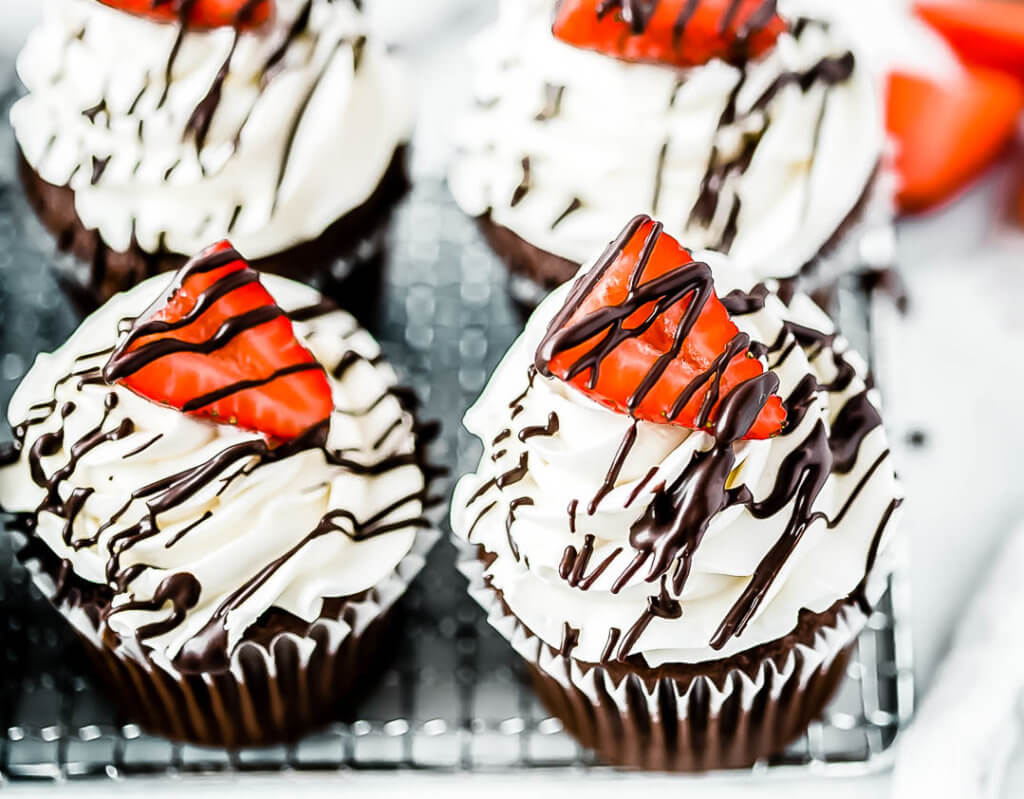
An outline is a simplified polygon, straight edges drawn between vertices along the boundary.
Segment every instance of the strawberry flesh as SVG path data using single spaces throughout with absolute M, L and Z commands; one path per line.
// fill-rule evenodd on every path
M 547 364 L 547 370 L 606 407 L 651 422 L 700 429 L 699 418 L 709 391 L 717 389 L 718 397 L 706 419 L 712 426 L 722 401 L 737 385 L 764 374 L 763 363 L 749 354 L 749 344 L 738 349 L 725 368 L 716 371 L 716 363 L 740 332 L 723 305 L 712 291 L 680 350 L 638 405 L 632 399 L 664 355 L 672 350 L 680 324 L 696 294 L 691 293 L 667 307 L 646 330 L 627 337 L 600 361 L 595 381 L 592 369 L 577 373 L 576 364 L 604 342 L 608 334 L 605 328 L 579 345 L 555 354 Z M 622 307 L 628 300 L 630 282 L 655 223 L 649 219 L 640 227 L 562 328 L 569 328 L 609 308 Z M 693 268 L 692 254 L 669 235 L 661 233 L 637 286 L 641 289 L 650 282 L 674 272 Z M 780 432 L 787 417 L 780 396 L 771 395 L 747 434 L 746 439 L 766 439 Z M 626 331 L 640 329 L 658 308 L 651 301 L 629 315 L 623 326 Z M 680 397 L 703 379 L 703 384 L 696 389 L 677 415 L 668 418 Z
M 183 21 L 188 28 L 204 30 L 233 26 L 243 29 L 258 27 L 271 17 L 273 10 L 273 0 L 98 0 L 103 4 L 131 14 L 166 23 Z
M 201 417 L 255 431 L 279 440 L 290 440 L 328 419 L 333 409 L 331 390 L 324 369 L 296 338 L 291 321 L 259 281 L 259 277 L 225 240 L 205 251 L 181 268 L 169 292 L 139 317 L 104 369 L 106 379 L 118 382 L 147 399 Z
M 662 64 L 682 68 L 703 65 L 716 58 L 736 64 L 759 57 L 773 48 L 779 36 L 788 29 L 785 21 L 777 15 L 770 0 L 648 0 L 563 0 L 557 11 L 553 32 L 557 38 L 576 47 L 597 51 L 626 61 Z

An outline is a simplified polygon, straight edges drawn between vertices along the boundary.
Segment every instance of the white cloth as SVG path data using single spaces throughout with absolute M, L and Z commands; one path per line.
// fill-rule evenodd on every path
M 916 720 L 899 746 L 892 796 L 900 799 L 922 796 L 986 799 L 999 797 L 1006 766 L 1019 737 L 1024 677 L 1024 583 L 1020 576 L 1024 567 L 1024 524 L 1015 531 L 990 573 L 981 581 L 954 638 L 951 653 L 940 669 Z

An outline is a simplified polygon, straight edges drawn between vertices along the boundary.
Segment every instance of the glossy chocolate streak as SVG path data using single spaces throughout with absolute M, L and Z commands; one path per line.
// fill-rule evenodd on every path
M 727 482 L 737 460 L 733 444 L 747 435 L 770 397 L 778 390 L 778 375 L 768 372 L 739 384 L 722 401 L 717 418 L 709 431 L 715 439 L 715 445 L 709 450 L 695 453 L 689 465 L 673 483 L 657 493 L 644 515 L 630 530 L 630 542 L 637 554 L 612 587 L 613 592 L 619 592 L 647 562 L 653 559 L 646 579 L 651 582 L 667 575 L 674 567 L 673 588 L 676 594 L 681 594 L 689 574 L 691 561 L 705 534 L 712 518 L 731 505 L 751 499 L 746 487 L 726 489 Z
M 182 406 L 181 410 L 186 413 L 197 411 L 211 404 L 243 391 L 268 385 L 275 381 L 292 375 L 310 371 L 319 371 L 323 368 L 316 362 L 294 364 L 280 369 L 263 378 L 240 381 L 225 387 L 191 399 Z
M 562 640 L 558 652 L 563 657 L 570 657 L 572 653 L 579 644 L 580 630 L 572 627 L 566 621 L 563 626 Z
M 164 634 L 174 629 L 183 621 L 187 612 L 196 605 L 201 594 L 201 586 L 198 580 L 191 574 L 183 572 L 174 574 L 164 579 L 157 588 L 151 600 L 141 600 L 131 601 L 110 609 L 107 617 L 130 611 L 158 611 L 169 601 L 172 606 L 172 612 L 164 621 L 147 624 L 138 629 L 138 637 L 143 640 Z
M 626 460 L 636 442 L 638 431 L 638 423 L 634 421 L 628 429 L 614 457 L 602 484 L 589 504 L 587 509 L 588 515 L 594 516 L 602 500 L 614 489 Z
M 550 230 L 555 230 L 564 220 L 583 207 L 583 204 L 579 197 L 574 197 L 569 204 L 550 225 Z
M 525 198 L 531 187 L 531 161 L 528 156 L 523 158 L 521 163 L 523 174 L 521 181 L 514 191 L 510 203 L 510 207 L 514 208 Z
M 240 34 L 236 29 L 229 52 L 207 92 L 193 111 L 185 125 L 185 136 L 193 135 L 197 152 L 201 152 L 217 109 L 221 101 L 223 86 L 230 69 L 230 65 L 236 51 Z
M 265 87 L 276 74 L 291 44 L 308 29 L 311 14 L 312 0 L 307 0 L 283 39 L 264 64 L 261 77 L 261 86 Z
M 170 288 L 136 320 L 127 334 L 115 349 L 103 370 L 103 378 L 110 383 L 128 377 L 158 359 L 180 353 L 212 354 L 243 333 L 285 315 L 284 311 L 276 305 L 259 307 L 230 318 L 207 340 L 193 343 L 168 336 L 142 343 L 145 337 L 180 330 L 196 322 L 221 299 L 237 289 L 259 282 L 259 274 L 247 266 L 224 275 L 198 295 L 193 307 L 181 319 L 171 322 L 150 317 L 172 300 L 190 277 L 230 265 L 241 258 L 235 250 L 228 250 L 194 258 L 179 272 Z M 189 401 L 185 410 L 195 410 L 238 391 L 264 384 L 286 374 L 276 373 L 256 382 L 243 381 L 227 388 Z M 302 369 L 290 367 L 292 373 L 320 367 L 314 364 L 304 364 Z
M 164 77 L 164 85 L 161 96 L 157 104 L 157 109 L 162 108 L 168 98 L 172 77 L 173 69 L 188 28 L 188 21 L 197 0 L 153 0 L 152 6 L 156 8 L 170 3 L 178 16 L 178 31 L 167 60 Z
M 272 203 L 272 213 L 276 212 L 280 198 L 281 190 L 286 176 L 299 129 L 305 117 L 306 111 L 323 80 L 334 61 L 337 51 L 335 51 L 326 61 L 309 89 L 304 96 L 289 128 L 277 173 Z
M 523 428 L 518 434 L 519 441 L 523 443 L 534 437 L 551 437 L 557 434 L 559 430 L 559 420 L 556 413 L 549 413 L 547 424 L 543 426 L 531 426 Z
M 577 587 L 587 591 L 609 567 L 622 551 L 621 547 L 617 548 L 595 567 L 591 574 L 586 573 L 594 553 L 595 535 L 587 534 L 584 538 L 583 548 L 579 551 L 571 545 L 566 548 L 559 566 L 559 576 L 572 587 Z
M 688 224 L 699 224 L 706 227 L 716 219 L 723 192 L 731 175 L 743 175 L 749 168 L 771 121 L 767 117 L 759 131 L 747 131 L 739 154 L 723 161 L 717 146 L 713 147 L 697 199 L 690 213 Z M 764 111 L 774 98 L 788 86 L 797 85 L 804 94 L 820 82 L 829 87 L 843 83 L 852 76 L 855 66 L 855 57 L 850 51 L 839 57 L 826 57 L 804 72 L 789 72 L 779 75 L 759 97 L 747 112 L 747 116 Z M 738 231 L 740 200 L 737 195 L 733 200 L 728 220 L 715 249 L 728 253 Z M 718 130 L 736 122 L 738 97 L 747 80 L 747 71 L 744 66 L 739 80 L 730 95 L 719 121 Z M 775 12 L 773 8 L 766 12 L 768 21 Z M 761 9 L 750 20 L 761 15 Z
M 670 619 L 677 619 L 682 617 L 683 611 L 681 603 L 670 596 L 667 590 L 666 578 L 662 576 L 661 589 L 658 595 L 647 598 L 647 607 L 642 615 L 626 633 L 618 647 L 617 660 L 626 660 L 644 632 L 655 618 Z
M 224 485 L 261 467 L 309 450 L 322 450 L 326 463 L 362 476 L 376 476 L 413 465 L 424 470 L 424 488 L 399 498 L 369 518 L 359 519 L 345 509 L 331 511 L 290 551 L 252 576 L 220 606 L 216 615 L 182 656 L 186 667 L 204 670 L 222 668 L 229 659 L 223 622 L 229 612 L 258 590 L 265 581 L 308 543 L 323 536 L 340 533 L 358 541 L 402 529 L 414 529 L 429 524 L 423 517 L 401 516 L 404 508 L 429 505 L 428 486 L 437 473 L 424 464 L 422 447 L 433 433 L 429 426 L 412 425 L 417 442 L 416 452 L 388 456 L 366 464 L 327 449 L 328 420 L 295 439 L 275 446 L 261 438 L 229 446 L 205 462 L 153 482 L 134 491 L 124 504 L 100 525 L 93 536 L 73 538 L 75 523 L 95 490 L 90 487 L 75 487 L 64 500 L 60 489 L 74 473 L 79 461 L 96 448 L 134 433 L 134 425 L 129 418 L 106 430 L 117 404 L 117 393 L 110 392 L 106 396 L 101 422 L 67 448 L 64 428 L 40 435 L 28 449 L 27 466 L 34 481 L 46 490 L 46 498 L 37 512 L 49 511 L 64 519 L 63 541 L 75 550 L 98 545 L 104 534 L 110 535 L 105 545 L 107 583 L 122 593 L 150 567 L 141 563 L 122 566 L 122 559 L 134 546 L 163 532 L 157 520 L 218 481 Z M 134 599 L 111 610 L 111 614 L 132 611 L 157 612 L 170 602 L 169 614 L 164 620 L 145 625 L 135 632 L 141 642 L 172 630 L 197 603 L 203 587 L 187 571 L 167 574 L 151 599 Z M 45 423 L 59 408 L 56 399 L 31 406 L 30 418 L 16 428 L 16 443 L 2 452 L 5 461 L 19 458 L 30 426 Z M 192 262 L 159 302 L 164 302 L 180 288 L 188 274 L 213 271 L 239 257 L 232 250 Z M 165 331 L 170 323 L 132 319 L 122 350 L 139 337 Z M 79 377 L 78 391 L 87 383 L 104 382 L 97 367 L 79 368 L 56 381 L 54 389 Z M 215 514 L 210 510 L 169 537 L 163 547 L 171 549 Z M 406 390 L 394 386 L 373 404 L 393 396 L 407 413 L 415 404 Z M 297 317 L 309 319 L 335 310 L 333 304 L 321 303 L 295 312 Z M 111 362 L 124 366 L 115 347 L 78 357 L 76 363 L 110 354 Z M 142 518 L 135 524 L 108 534 L 134 508 L 143 510 Z M 50 475 L 43 461 L 67 449 L 68 460 Z M 228 274 L 229 286 L 246 285 L 246 269 Z M 158 434 L 124 456 L 130 458 L 156 443 L 163 436 Z M 69 401 L 59 407 L 60 416 L 66 420 L 77 408 Z M 207 299 L 227 293 L 217 282 L 208 289 Z M 210 396 L 194 399 L 191 404 L 209 402 Z M 348 353 L 343 360 L 351 362 L 355 356 Z
M 516 561 L 520 561 L 520 553 L 512 533 L 512 529 L 516 519 L 516 512 L 520 507 L 531 506 L 535 505 L 535 501 L 531 498 L 527 497 L 519 497 L 510 502 L 505 524 L 507 540 L 510 550 Z
M 764 309 L 766 299 L 770 292 L 765 284 L 760 283 L 749 292 L 744 292 L 736 289 L 720 299 L 723 305 L 731 316 L 742 316 L 758 312 Z

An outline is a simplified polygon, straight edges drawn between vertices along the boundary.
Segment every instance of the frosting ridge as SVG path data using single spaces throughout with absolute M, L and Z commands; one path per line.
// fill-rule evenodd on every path
M 200 419 L 146 399 L 117 383 L 107 384 L 100 374 L 119 340 L 119 326 L 143 312 L 170 279 L 166 276 L 150 280 L 104 304 L 56 353 L 40 355 L 12 398 L 9 413 L 21 456 L 0 470 L 0 506 L 9 512 L 35 515 L 35 534 L 83 580 L 108 587 L 114 594 L 107 622 L 114 631 L 187 668 L 200 662 L 226 664 L 226 656 L 267 609 L 278 608 L 311 623 L 320 613 L 325 598 L 353 596 L 372 588 L 402 564 L 427 525 L 423 518 L 428 479 L 421 464 L 417 427 L 392 369 L 380 359 L 380 346 L 347 314 L 324 302 L 315 290 L 269 275 L 261 280 L 292 319 L 298 338 L 327 369 L 334 410 L 327 424 L 316 426 L 295 440 L 272 447 L 261 434 Z
M 97 229 L 110 248 L 125 252 L 135 243 L 148 252 L 191 253 L 226 235 L 252 259 L 268 256 L 313 239 L 372 195 L 398 148 L 408 137 L 410 119 L 397 66 L 377 43 L 367 39 L 361 15 L 352 0 L 279 0 L 275 21 L 256 30 L 183 30 L 179 25 L 157 23 L 87 0 L 46 0 L 43 18 L 17 59 L 18 72 L 29 92 L 12 107 L 11 119 L 21 151 L 32 168 L 48 183 L 73 188 L 77 213 L 88 228 Z
M 711 264 L 719 295 L 767 371 L 739 388 L 781 395 L 789 417 L 784 432 L 767 440 L 742 440 L 720 428 L 696 430 L 638 420 L 606 408 L 562 380 L 543 376 L 532 367 L 536 351 L 572 287 L 564 286 L 543 303 L 466 416 L 466 427 L 485 444 L 478 471 L 460 480 L 453 499 L 452 522 L 457 536 L 497 556 L 487 561 L 485 576 L 525 626 L 557 650 L 567 629 L 578 631 L 571 655 L 588 663 L 641 654 L 648 665 L 700 662 L 726 657 L 786 635 L 796 626 L 801 609 L 821 612 L 857 590 L 887 546 L 901 499 L 874 390 L 865 383 L 866 365 L 836 332 L 826 316 L 803 294 L 787 305 L 721 256 L 701 251 L 693 257 Z M 693 517 L 693 497 L 717 485 L 699 470 L 716 461 L 725 470 L 723 503 Z M 736 397 L 737 404 L 765 399 Z

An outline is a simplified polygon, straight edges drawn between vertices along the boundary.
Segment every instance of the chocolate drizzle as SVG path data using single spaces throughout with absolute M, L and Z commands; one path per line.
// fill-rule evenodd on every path
M 695 426 L 708 434 L 711 446 L 695 452 L 677 477 L 648 488 L 659 472 L 653 467 L 633 489 L 627 507 L 647 489 L 652 500 L 628 534 L 633 554 L 612 582 L 611 593 L 621 592 L 639 573 L 647 583 L 660 583 L 658 594 L 649 597 L 646 610 L 625 634 L 613 629 L 602 660 L 629 658 L 654 618 L 676 619 L 682 615 L 684 594 L 694 558 L 714 518 L 730 507 L 741 506 L 753 519 L 764 520 L 786 514 L 782 533 L 771 545 L 708 643 L 718 651 L 744 632 L 768 596 L 807 531 L 818 523 L 835 530 L 876 476 L 885 475 L 891 453 L 884 449 L 863 469 L 864 443 L 883 423 L 866 387 L 856 390 L 857 369 L 836 343 L 838 336 L 790 321 L 781 321 L 775 340 L 768 345 L 737 333 L 719 357 L 677 399 L 668 417 L 676 416 L 702 385 L 711 384 Z M 687 296 L 695 316 L 683 316 L 669 360 L 675 358 L 713 286 L 705 264 L 683 264 L 655 280 L 640 283 L 661 227 L 653 224 L 627 285 L 627 297 L 620 305 L 579 313 L 586 299 L 649 219 L 638 216 L 570 291 L 563 308 L 554 316 L 538 348 L 530 374 L 531 388 L 536 374 L 551 376 L 551 361 L 570 350 L 577 360 L 564 367 L 567 380 L 583 375 L 594 386 L 605 358 L 629 337 L 642 334 L 650 321 Z M 790 387 L 783 401 L 788 423 L 778 438 L 793 438 L 766 495 L 757 497 L 736 475 L 741 443 L 747 436 L 768 402 L 780 389 L 780 375 L 769 370 L 724 392 L 719 388 L 726 365 L 741 354 L 767 359 L 777 368 L 799 350 L 815 367 Z M 592 566 L 597 539 L 587 532 L 580 543 L 565 547 L 558 568 L 559 577 L 574 589 L 589 590 L 623 553 L 620 547 Z M 586 510 L 592 515 L 614 486 L 637 437 L 637 421 L 632 420 L 600 486 Z M 721 300 L 727 311 L 737 317 L 764 311 L 770 291 L 762 283 L 747 291 L 734 291 Z M 526 477 L 528 463 L 524 452 L 518 466 L 487 482 L 467 504 L 471 506 L 495 486 L 513 485 Z M 838 502 L 819 503 L 830 477 L 854 474 L 859 473 L 851 491 Z M 668 365 L 659 360 L 628 399 L 627 408 L 635 408 Z M 901 500 L 895 500 L 884 514 L 867 558 L 868 571 L 874 564 L 884 533 Z M 831 403 L 833 412 L 811 420 L 807 417 L 827 393 L 843 397 Z M 568 506 L 569 532 L 575 535 L 579 500 L 573 500 Z M 513 417 L 524 411 L 528 390 L 509 404 Z M 545 429 L 534 425 L 518 435 L 523 441 L 536 431 Z M 517 552 L 512 536 L 510 512 L 506 530 L 512 550 Z M 574 352 L 587 342 L 598 342 L 582 355 Z M 652 309 L 639 324 L 637 310 Z M 493 443 L 511 437 L 507 429 Z
M 215 671 L 225 667 L 230 657 L 224 625 L 227 615 L 259 590 L 269 578 L 313 540 L 338 533 L 358 542 L 397 530 L 429 526 L 418 510 L 430 504 L 429 487 L 436 472 L 425 465 L 422 450 L 434 431 L 403 418 L 416 440 L 415 450 L 386 455 L 370 462 L 353 460 L 349 453 L 328 448 L 329 419 L 293 440 L 281 443 L 256 438 L 228 446 L 207 460 L 136 489 L 90 535 L 75 537 L 76 523 L 97 490 L 86 485 L 65 490 L 81 460 L 96 449 L 131 436 L 136 428 L 131 418 L 116 419 L 119 394 L 106 389 L 102 419 L 76 441 L 67 443 L 64 425 L 40 435 L 28 447 L 25 442 L 32 427 L 45 423 L 59 412 L 62 422 L 78 410 L 73 402 L 60 403 L 55 399 L 32 406 L 27 419 L 15 428 L 15 443 L 3 450 L 1 466 L 15 462 L 23 453 L 31 479 L 45 490 L 45 497 L 35 513 L 50 512 L 63 520 L 63 541 L 74 551 L 97 546 L 106 558 L 106 582 L 115 592 L 128 594 L 128 601 L 109 608 L 109 616 L 135 611 L 156 612 L 168 606 L 166 618 L 142 626 L 134 633 L 142 643 L 175 629 L 197 604 L 203 589 L 194 575 L 184 571 L 169 571 L 150 598 L 137 596 L 135 580 L 158 565 L 122 562 L 134 547 L 163 533 L 160 518 L 212 487 L 218 495 L 234 481 L 266 465 L 312 450 L 321 450 L 326 465 L 371 478 L 414 465 L 424 472 L 423 488 L 403 495 L 364 519 L 345 509 L 332 510 L 285 554 L 246 579 L 239 589 L 224 600 L 199 635 L 190 640 L 178 664 L 182 670 Z M 71 372 L 55 382 L 54 398 L 59 387 L 72 383 L 80 393 L 86 386 L 107 385 L 101 369 L 86 362 L 110 355 L 107 364 L 110 379 L 117 379 L 161 356 L 161 351 L 129 347 L 148 335 L 178 329 L 183 323 L 150 320 L 146 313 L 127 321 L 118 346 L 79 356 Z M 180 288 L 189 274 L 216 269 L 239 257 L 232 250 L 196 259 L 182 269 L 158 303 L 163 303 Z M 196 300 L 196 309 L 209 307 L 215 297 L 253 281 L 241 269 L 214 283 Z M 167 536 L 162 546 L 170 550 L 216 515 L 215 507 Z M 393 396 L 405 415 L 413 405 L 405 390 L 397 387 L 386 390 L 374 404 Z M 297 311 L 305 320 L 333 312 L 335 307 L 326 303 Z M 125 461 L 146 450 L 163 436 L 158 433 L 122 456 Z M 221 344 L 231 338 L 218 331 L 211 340 Z M 64 462 L 52 467 L 49 461 L 64 452 Z M 193 406 L 211 401 L 210 396 L 193 399 Z M 213 351 L 218 344 L 203 343 Z
M 535 120 L 539 122 L 545 122 L 555 118 L 560 114 L 562 100 L 566 87 L 563 85 L 557 85 L 545 82 L 544 89 L 545 100 L 543 109 L 536 115 Z
M 529 157 L 524 157 L 521 163 L 523 174 L 521 181 L 514 191 L 510 203 L 510 207 L 515 207 L 525 198 L 531 187 L 531 161 Z

